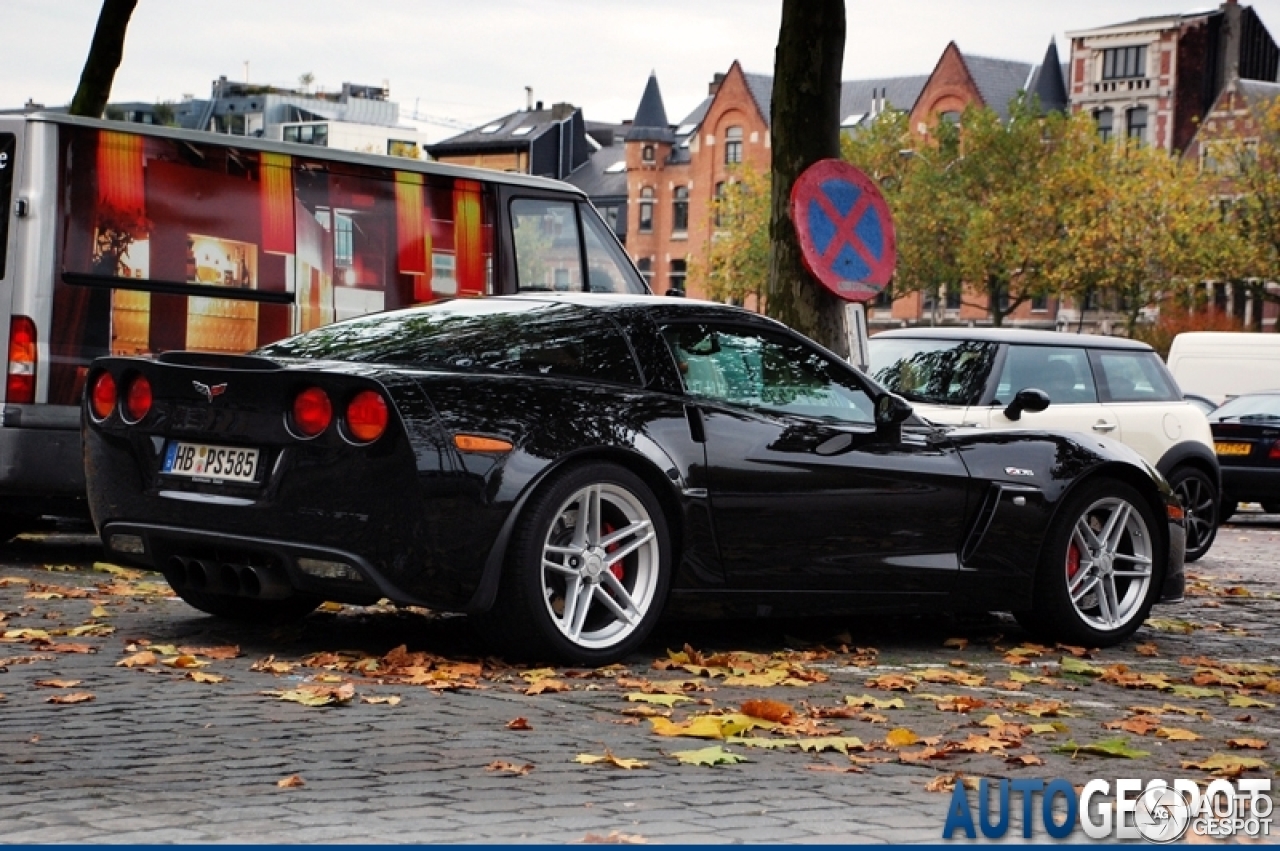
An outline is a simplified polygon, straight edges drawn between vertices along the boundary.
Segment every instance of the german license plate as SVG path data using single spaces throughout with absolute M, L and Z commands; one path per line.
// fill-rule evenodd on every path
M 218 481 L 251 482 L 255 480 L 259 462 L 259 450 L 255 448 L 238 448 L 174 441 L 168 444 L 161 470 L 165 474 Z
M 1251 450 L 1251 444 L 1244 442 L 1215 442 L 1215 448 L 1216 454 L 1224 456 L 1246 456 L 1250 454 Z

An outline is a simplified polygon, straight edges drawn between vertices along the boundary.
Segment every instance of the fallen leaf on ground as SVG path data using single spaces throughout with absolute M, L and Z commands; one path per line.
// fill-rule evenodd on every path
M 1135 651 L 1138 655 L 1146 657 L 1159 657 L 1159 651 L 1157 645 L 1153 642 L 1138 643 L 1135 647 Z
M 1225 742 L 1230 748 L 1237 749 L 1266 749 L 1268 746 L 1268 742 L 1264 740 L 1253 738 L 1237 738 L 1233 739 L 1229 739 Z
M 291 690 L 269 690 L 260 693 L 285 701 L 295 702 L 307 706 L 318 707 L 348 704 L 355 695 L 354 687 L 350 682 L 338 687 L 334 687 L 315 685 L 305 685 Z
M 362 702 L 368 704 L 397 706 L 401 701 L 401 697 L 397 695 L 363 695 Z
M 524 776 L 534 769 L 534 765 L 530 763 L 519 765 L 503 760 L 495 760 L 486 766 L 486 770 L 496 772 L 511 774 L 515 776 Z
M 1136 735 L 1145 735 L 1160 727 L 1160 723 L 1152 715 L 1138 715 L 1119 720 L 1104 722 L 1103 727 L 1110 730 L 1116 729 Z
M 293 774 L 277 781 L 276 785 L 280 788 L 298 788 L 304 786 L 305 782 L 301 776 L 297 774 Z
M 648 763 L 640 759 L 624 758 L 617 757 L 607 749 L 602 755 L 583 753 L 574 758 L 574 762 L 584 764 L 606 764 L 629 770 L 648 767 Z
M 687 697 L 682 694 L 654 694 L 639 692 L 633 692 L 625 695 L 626 700 L 634 702 L 640 702 L 668 707 L 673 707 L 676 703 L 685 702 L 693 702 L 692 698 Z
M 213 684 L 225 682 L 227 678 L 225 676 L 197 670 L 192 670 L 187 673 L 186 677 L 191 680 L 200 683 Z
M 710 766 L 726 764 L 730 765 L 749 761 L 746 757 L 729 752 L 719 745 L 714 745 L 694 750 L 677 751 L 671 754 L 678 762 L 691 765 L 703 765 Z
M 292 663 L 280 661 L 277 661 L 274 656 L 270 656 L 250 666 L 250 670 L 253 671 L 265 672 L 280 675 L 292 672 L 296 666 Z
M 1275 704 L 1242 695 L 1236 695 L 1228 700 L 1228 705 L 1232 707 L 1241 708 L 1261 708 L 1270 709 L 1275 707 Z
M 1157 729 L 1155 735 L 1159 738 L 1163 738 L 1172 741 L 1196 741 L 1202 739 L 1202 736 L 1192 731 L 1183 728 L 1167 727 L 1162 727 Z
M 743 703 L 741 707 L 742 714 L 752 717 L 783 724 L 787 723 L 795 717 L 795 711 L 788 705 L 779 701 L 769 700 L 748 700 Z
M 39 687 L 58 688 L 71 688 L 81 683 L 81 680 L 45 679 L 47 680 L 37 680 L 34 684 Z
M 878 709 L 905 709 L 905 701 L 901 698 L 880 699 L 864 694 L 860 698 L 855 698 L 847 695 L 844 699 L 846 705 L 857 707 L 872 707 Z
M 886 735 L 886 745 L 891 748 L 896 748 L 909 746 L 917 743 L 921 740 L 918 735 L 908 728 L 895 728 Z
M 91 701 L 95 699 L 95 695 L 87 692 L 75 692 L 71 693 L 55 695 L 47 698 L 46 702 L 56 704 L 74 704 Z
M 505 725 L 506 729 L 518 731 L 528 731 L 533 729 L 525 717 L 516 717 L 510 721 Z
M 1218 752 L 1201 761 L 1182 761 L 1181 765 L 1182 769 L 1196 769 L 1227 777 L 1235 777 L 1250 769 L 1269 769 L 1268 763 L 1264 760 L 1256 757 L 1246 757 L 1233 754 Z
M 1122 738 L 1113 738 L 1092 743 L 1078 744 L 1072 740 L 1066 742 L 1053 748 L 1054 753 L 1061 753 L 1070 754 L 1073 758 L 1081 753 L 1099 756 L 1132 759 L 1136 759 L 1149 756 L 1150 752 L 1135 749 L 1130 747 L 1126 739 Z
M 533 681 L 524 692 L 525 695 L 534 696 L 545 693 L 563 692 L 573 690 L 570 685 L 560 680 L 549 678 L 544 678 Z
M 157 664 L 158 658 L 154 652 L 148 651 L 141 651 L 125 658 L 117 662 L 116 666 L 132 667 L 149 666 Z
M 201 656 L 209 659 L 224 660 L 240 657 L 241 653 L 239 646 L 229 645 L 227 646 L 203 647 L 182 647 L 178 648 L 179 653 L 184 655 Z
M 162 660 L 161 664 L 170 667 L 185 669 L 192 669 L 206 666 L 211 663 L 198 659 L 192 655 L 181 655 L 171 658 Z
M 1005 759 L 1005 763 L 1019 767 L 1032 766 L 1044 765 L 1044 760 L 1040 757 L 1033 754 L 1021 754 L 1009 756 Z

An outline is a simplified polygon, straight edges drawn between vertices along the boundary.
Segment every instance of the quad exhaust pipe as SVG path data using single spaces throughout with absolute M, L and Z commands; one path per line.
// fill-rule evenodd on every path
M 270 600 L 284 599 L 293 595 L 293 588 L 281 571 L 266 568 L 176 556 L 169 560 L 168 568 L 165 572 L 172 584 L 180 585 L 205 593 Z

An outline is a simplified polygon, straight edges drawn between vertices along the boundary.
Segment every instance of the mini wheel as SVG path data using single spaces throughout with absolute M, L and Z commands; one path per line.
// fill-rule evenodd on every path
M 1110 646 L 1130 637 L 1146 619 L 1159 589 L 1156 572 L 1164 557 L 1153 511 L 1133 486 L 1113 480 L 1100 480 L 1086 484 L 1062 506 L 1051 527 L 1037 575 L 1033 611 L 1019 616 L 1024 626 L 1053 640 L 1088 646 Z
M 1218 489 L 1209 476 L 1197 468 L 1184 466 L 1174 470 L 1169 477 L 1169 483 L 1180 500 L 1185 511 L 1186 547 L 1185 561 L 1189 562 L 1197 560 L 1207 553 L 1215 539 L 1218 523 Z
M 532 655 L 576 665 L 596 666 L 615 661 L 635 649 L 651 633 L 665 603 L 671 572 L 671 552 L 666 521 L 657 499 L 638 476 L 623 468 L 604 462 L 575 467 L 550 481 L 528 502 L 509 548 L 506 569 L 495 608 L 485 620 L 508 652 L 523 656 Z

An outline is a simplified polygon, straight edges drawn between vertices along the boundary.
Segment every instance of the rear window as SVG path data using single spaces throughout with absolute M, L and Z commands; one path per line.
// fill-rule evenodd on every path
M 1129 352 L 1093 350 L 1091 356 L 1098 377 L 1099 389 L 1104 402 L 1175 402 L 1181 400 L 1181 394 L 1156 353 L 1139 351 Z
M 1260 419 L 1280 419 L 1280 394 L 1258 394 L 1237 397 L 1228 401 L 1211 413 L 1210 419 L 1214 421 L 1230 421 Z
M 869 372 L 874 379 L 890 390 L 912 401 L 946 405 L 973 405 L 979 402 L 993 362 L 996 344 L 971 341 L 942 341 L 901 338 L 873 338 L 869 341 L 870 361 Z
M 16 136 L 11 133 L 0 133 L 0 279 L 5 278 L 9 219 L 10 215 L 13 183 L 16 166 Z
M 638 386 L 642 379 L 632 351 L 621 330 L 609 318 L 573 305 L 539 302 L 519 303 L 470 299 L 445 302 L 415 309 L 382 314 L 330 325 L 259 349 L 257 353 L 265 356 L 375 363 L 415 368 L 502 372 L 587 379 Z

